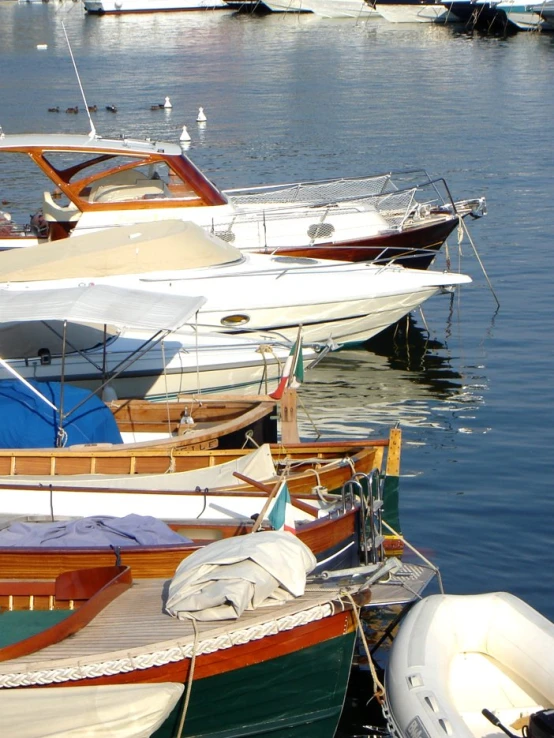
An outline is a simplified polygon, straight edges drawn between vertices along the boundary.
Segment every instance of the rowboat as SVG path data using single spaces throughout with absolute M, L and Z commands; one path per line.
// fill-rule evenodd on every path
M 399 586 L 390 562 L 349 573 L 349 577 L 311 580 L 312 553 L 290 533 L 268 532 L 215 543 L 182 562 L 173 579 L 134 579 L 133 585 L 100 611 L 94 619 L 69 639 L 50 643 L 45 630 L 41 648 L 0 663 L 0 708 L 4 698 L 14 701 L 19 693 L 27 696 L 26 711 L 0 711 L 0 731 L 5 735 L 19 735 L 19 724 L 28 719 L 24 712 L 33 712 L 32 701 L 42 690 L 59 691 L 60 719 L 64 720 L 63 693 L 78 698 L 81 688 L 162 684 L 184 685 L 184 695 L 156 733 L 157 738 L 173 736 L 211 736 L 261 734 L 271 729 L 278 735 L 333 738 L 345 698 L 354 647 L 359 607 L 369 601 L 373 604 L 388 601 Z M 399 599 L 412 600 L 415 593 L 406 586 Z M 244 580 L 244 566 L 248 564 L 250 582 Z M 38 738 L 41 732 L 26 733 L 26 738 Z M 14 598 L 17 608 L 27 606 Z M 14 612 L 13 617 L 30 614 Z
M 287 253 L 287 248 L 306 249 L 306 254 L 315 258 L 395 261 L 406 266 L 426 269 L 447 237 L 465 216 L 478 217 L 486 212 L 484 197 L 455 202 L 444 179 L 433 179 L 423 170 L 381 173 L 375 175 L 221 190 L 210 181 L 175 143 L 100 137 L 92 127 L 90 135 L 49 134 L 1 135 L 2 171 L 41 187 L 38 172 L 50 178 L 52 189 L 36 192 L 34 206 L 30 190 L 28 201 L 20 204 L 22 217 L 42 206 L 29 223 L 21 221 L 18 213 L 6 214 L 0 232 L 0 249 L 34 245 L 111 227 L 180 218 L 194 223 L 245 250 Z M 9 192 L 8 183 L 3 183 L 3 193 Z
M 475 595 L 431 595 L 414 605 L 402 622 L 391 649 L 386 675 L 386 713 L 391 734 L 397 738 L 419 735 L 431 738 L 452 734 L 459 738 L 477 738 L 524 735 L 534 738 L 554 736 L 554 624 L 517 597 L 504 592 Z

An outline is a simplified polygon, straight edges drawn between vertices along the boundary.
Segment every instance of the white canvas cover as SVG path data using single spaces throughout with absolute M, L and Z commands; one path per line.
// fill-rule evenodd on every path
M 183 685 L 175 683 L 159 683 L 71 687 L 59 688 L 0 689 L 0 735 L 6 738 L 147 738 L 162 725 L 183 693 Z
M 181 472 L 146 475 L 132 474 L 112 475 L 56 475 L 54 479 L 48 476 L 28 475 L 6 476 L 0 478 L 0 484 L 11 485 L 15 490 L 18 485 L 41 484 L 47 489 L 50 484 L 54 483 L 57 489 L 64 486 L 94 488 L 110 487 L 115 490 L 136 489 L 143 489 L 163 492 L 164 490 L 171 491 L 190 490 L 234 486 L 245 484 L 234 475 L 235 471 L 258 481 L 268 480 L 275 476 L 275 469 L 269 444 L 265 444 L 248 454 L 231 461 L 200 469 Z
M 154 332 L 161 330 L 175 331 L 185 324 L 200 308 L 206 301 L 204 297 L 173 295 L 159 292 L 149 292 L 104 285 L 90 284 L 69 288 L 32 291 L 5 289 L 0 290 L 0 315 L 3 323 L 57 320 L 79 323 L 108 324 L 123 329 L 147 330 Z M 30 248 L 20 251 L 30 251 L 34 249 Z
M 224 264 L 239 261 L 243 258 L 240 251 L 230 244 L 210 234 L 196 224 L 179 220 L 166 220 L 127 226 L 115 227 L 28 248 L 8 250 L 0 253 L 0 273 L 2 282 L 26 282 L 72 278 L 98 278 L 120 275 L 142 274 L 161 271 L 178 271 Z
M 166 605 L 167 612 L 176 618 L 207 621 L 239 618 L 242 612 L 292 599 L 304 593 L 307 573 L 316 566 L 316 558 L 307 546 L 289 532 L 265 531 L 258 533 L 220 540 L 198 550 L 182 561 L 170 583 Z

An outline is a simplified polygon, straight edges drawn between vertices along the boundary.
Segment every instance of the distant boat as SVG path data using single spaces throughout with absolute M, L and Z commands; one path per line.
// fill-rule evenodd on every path
M 430 3 L 426 0 L 376 0 L 375 4 L 375 8 L 380 15 L 390 22 L 397 23 L 439 23 L 456 22 L 460 19 L 440 2 Z
M 413 736 L 471 738 L 519 736 L 524 726 L 529 726 L 523 734 L 531 738 L 554 736 L 554 624 L 517 597 L 503 592 L 476 595 L 432 595 L 417 603 L 405 617 L 393 642 L 386 672 L 387 715 L 391 734 L 400 738 Z
M 86 13 L 99 15 L 108 14 L 139 13 L 158 12 L 181 11 L 209 10 L 224 9 L 229 8 L 223 0 L 83 0 Z
M 371 17 L 378 17 L 379 14 L 370 3 L 365 0 L 308 0 L 311 11 L 316 15 L 328 18 L 336 18 L 347 17 L 361 19 Z
M 516 26 L 519 30 L 528 31 L 550 31 L 554 30 L 554 2 L 540 4 L 530 5 L 520 0 L 501 0 L 498 4 L 498 9 L 504 12 L 509 22 Z
M 451 0 L 443 0 L 443 4 L 450 12 L 454 14 L 465 27 L 471 30 L 480 30 L 489 33 L 508 33 L 517 31 L 517 27 L 509 21 L 504 11 L 499 6 L 498 0 Z

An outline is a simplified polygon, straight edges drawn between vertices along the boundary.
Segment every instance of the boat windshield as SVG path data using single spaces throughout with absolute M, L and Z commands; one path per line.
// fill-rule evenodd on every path
M 80 199 L 90 204 L 121 203 L 153 200 L 158 201 L 185 201 L 189 204 L 202 201 L 199 194 L 173 170 L 166 161 L 136 156 L 112 154 L 97 155 L 86 152 L 50 151 L 43 155 L 46 161 L 72 189 Z

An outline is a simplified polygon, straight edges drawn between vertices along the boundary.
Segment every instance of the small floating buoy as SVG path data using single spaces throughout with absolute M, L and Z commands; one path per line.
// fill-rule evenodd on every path
M 189 133 L 188 132 L 186 125 L 184 125 L 182 129 L 182 131 L 180 135 L 180 141 L 183 142 L 187 142 L 191 141 L 191 138 Z
M 206 116 L 204 112 L 203 107 L 199 107 L 197 118 L 197 122 L 206 122 L 207 120 Z
M 164 109 L 170 109 L 172 108 L 172 104 L 169 97 L 167 95 L 165 98 L 164 106 L 163 104 Z
M 48 45 L 46 44 L 37 44 L 36 48 L 39 50 L 46 50 L 48 49 Z

